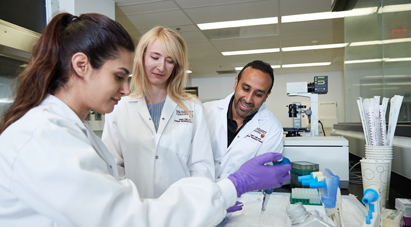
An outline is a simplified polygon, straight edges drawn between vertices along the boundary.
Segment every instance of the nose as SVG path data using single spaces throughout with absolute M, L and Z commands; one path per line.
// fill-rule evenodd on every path
M 247 104 L 248 102 L 248 104 L 252 102 L 252 95 L 254 95 L 250 92 L 246 94 L 244 98 L 246 102 Z
M 159 61 L 158 66 L 157 64 L 157 69 L 158 67 L 159 71 L 163 72 L 165 67 L 165 62 L 163 61 Z
M 121 86 L 119 91 L 122 95 L 123 96 L 128 96 L 130 94 L 130 90 L 128 82 L 128 80 L 125 80 L 122 84 L 122 86 Z

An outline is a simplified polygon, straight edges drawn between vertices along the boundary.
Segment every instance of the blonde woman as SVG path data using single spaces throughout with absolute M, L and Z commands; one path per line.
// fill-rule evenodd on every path
M 184 40 L 173 30 L 163 27 L 155 27 L 142 36 L 135 53 L 133 74 L 131 82 L 131 96 L 122 99 L 111 114 L 106 115 L 106 121 L 103 132 L 102 139 L 116 160 L 118 169 L 122 176 L 131 179 L 139 187 L 140 196 L 144 198 L 157 198 L 172 184 L 181 178 L 194 176 L 207 177 L 214 180 L 215 171 L 209 134 L 202 106 L 198 99 L 191 95 L 184 93 L 183 89 L 187 75 L 186 72 L 188 68 L 187 49 Z

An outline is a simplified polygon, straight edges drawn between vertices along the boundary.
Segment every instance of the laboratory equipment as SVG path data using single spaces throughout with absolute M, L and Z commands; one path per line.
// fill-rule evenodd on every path
M 403 226 L 399 224 L 401 224 L 403 216 L 403 212 L 399 210 L 385 209 L 382 212 L 382 219 L 383 227 L 396 227 Z
M 372 185 L 364 190 L 362 202 L 364 205 L 368 206 L 368 212 L 364 221 L 362 227 L 378 227 L 383 226 L 381 217 L 382 211 L 381 201 L 381 197 L 379 192 L 380 190 L 378 186 Z
M 262 207 L 261 211 L 264 212 L 267 204 L 268 204 L 269 199 L 274 189 L 267 189 L 269 190 L 264 190 L 262 191 L 263 195 L 263 200 Z M 287 158 L 283 157 L 282 161 L 280 162 L 273 162 L 272 165 L 274 166 L 278 165 L 291 164 L 290 160 Z
M 304 161 L 297 161 L 295 162 L 291 162 L 292 169 L 291 169 L 290 173 L 291 177 L 290 182 L 291 188 L 296 188 L 294 187 L 302 188 L 306 187 L 305 188 L 309 187 L 308 185 L 306 186 L 302 185 L 298 180 L 298 176 L 303 176 L 311 174 L 312 172 L 316 172 L 319 171 L 319 165 L 315 163 Z
M 318 136 L 318 94 L 326 94 L 328 91 L 328 76 L 314 76 L 314 82 L 309 83 L 305 82 L 293 82 L 287 83 L 287 96 L 299 96 L 306 97 L 310 98 L 311 107 L 307 110 L 302 110 L 303 106 L 295 104 L 289 104 L 289 117 L 298 117 L 296 113 L 305 113 L 310 121 L 310 125 L 309 129 L 295 128 L 284 128 L 284 131 L 291 131 L 292 134 L 297 129 L 297 135 L 299 131 L 305 131 L 305 136 Z
M 314 212 L 309 213 L 303 205 L 300 202 L 293 205 L 290 205 L 287 209 L 287 213 L 292 223 L 292 226 L 299 227 L 320 227 L 322 226 L 327 227 L 331 227 L 330 223 L 325 222 L 320 216 L 319 213 L 314 210 Z
M 318 188 L 321 192 L 321 200 L 324 205 L 327 215 L 333 220 L 336 225 L 343 227 L 345 226 L 342 216 L 341 191 L 340 193 L 339 184 L 340 178 L 334 172 L 329 169 L 325 169 L 324 172 L 315 172 L 307 176 L 303 176 L 299 177 L 299 181 L 301 181 L 304 185 L 308 183 L 311 188 Z
M 319 164 L 319 170 L 323 172 L 325 168 L 332 169 L 340 178 L 340 188 L 348 188 L 349 180 L 349 158 L 348 141 L 342 137 L 308 137 L 287 137 L 283 139 L 284 143 L 283 155 L 290 159 L 292 162 L 305 161 Z M 285 182 L 286 184 L 290 182 Z

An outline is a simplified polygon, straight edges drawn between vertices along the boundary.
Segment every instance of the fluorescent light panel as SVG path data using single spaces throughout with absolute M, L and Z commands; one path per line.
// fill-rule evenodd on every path
M 395 5 L 390 5 L 382 7 L 383 8 L 379 10 L 378 13 L 387 13 L 398 12 L 411 11 L 411 4 L 399 4 Z
M 364 63 L 365 63 L 384 62 L 396 62 L 411 61 L 411 57 L 406 57 L 408 58 L 393 58 L 375 59 L 369 59 L 357 60 L 345 61 L 345 64 L 349 64 Z
M 278 22 L 278 17 L 271 17 L 267 18 L 263 18 L 251 19 L 243 20 L 227 21 L 219 22 L 207 23 L 197 24 L 197 25 L 200 29 L 201 30 L 207 30 L 216 29 L 227 28 L 238 27 L 253 26 L 258 25 L 277 24 Z
M 363 60 L 355 60 L 347 61 L 343 62 L 346 64 L 350 64 L 365 63 L 381 62 L 382 62 L 382 59 L 365 59 Z
M 338 48 L 344 47 L 348 44 L 344 43 L 339 43 L 341 44 L 335 44 L 317 45 L 303 46 L 291 47 L 287 47 L 281 48 L 283 52 L 292 51 L 311 50 L 319 49 L 323 49 Z
M 240 55 L 253 54 L 266 53 L 279 52 L 280 49 L 278 48 L 273 48 L 269 49 L 259 49 L 251 50 L 233 51 L 223 52 L 221 53 L 225 56 L 236 55 Z
M 303 14 L 295 15 L 283 16 L 281 17 L 281 21 L 282 23 L 299 22 L 306 21 L 321 20 L 328 19 L 343 18 L 344 16 L 344 12 L 323 12 L 319 13 Z
M 282 68 L 286 68 L 303 67 L 320 66 L 327 66 L 331 64 L 331 62 L 320 62 L 316 63 L 310 63 L 294 64 L 288 64 L 282 65 Z

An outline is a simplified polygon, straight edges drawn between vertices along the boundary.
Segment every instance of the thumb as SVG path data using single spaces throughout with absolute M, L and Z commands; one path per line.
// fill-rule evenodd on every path
M 258 156 L 254 158 L 256 162 L 261 163 L 259 164 L 264 164 L 270 162 L 276 161 L 282 159 L 282 154 L 279 153 L 269 152 Z

